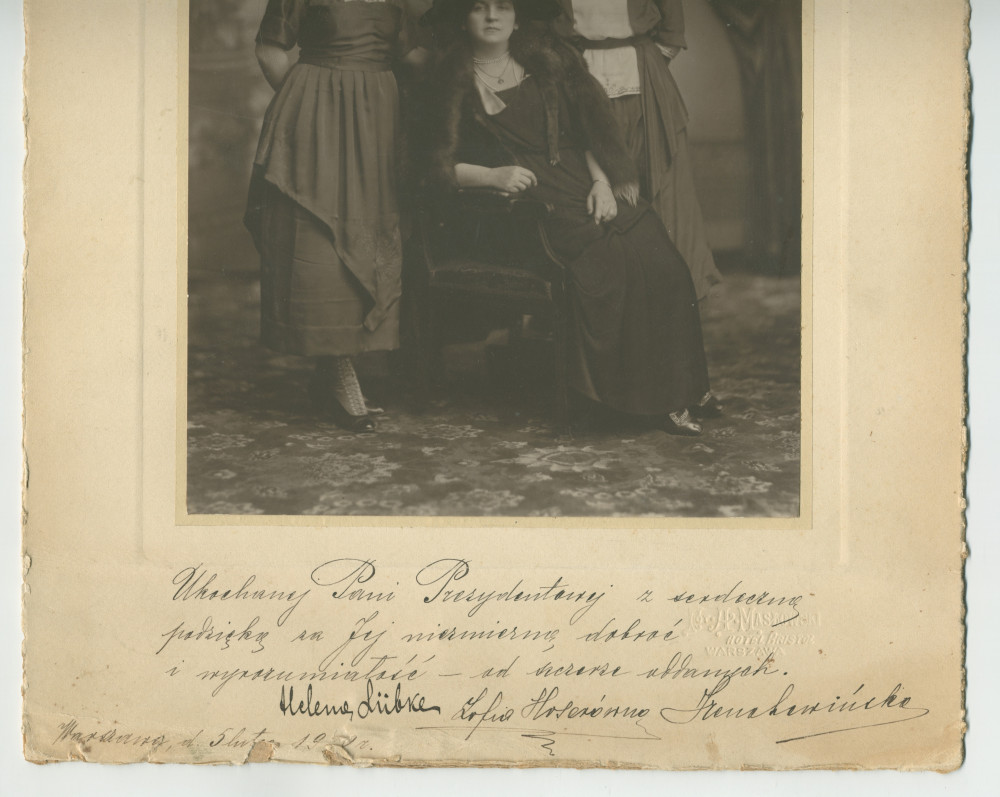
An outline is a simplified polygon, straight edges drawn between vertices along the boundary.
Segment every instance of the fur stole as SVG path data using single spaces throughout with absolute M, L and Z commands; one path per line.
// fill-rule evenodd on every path
M 511 39 L 511 54 L 539 84 L 544 99 L 546 132 L 551 160 L 558 163 L 559 125 L 571 122 L 559 119 L 559 92 L 561 88 L 580 125 L 583 142 L 606 173 L 616 195 L 620 197 L 634 196 L 638 179 L 637 170 L 628 153 L 618 124 L 612 113 L 610 102 L 600 84 L 591 76 L 578 52 L 548 32 L 522 28 Z M 422 105 L 424 120 L 420 150 L 427 156 L 425 182 L 438 188 L 455 186 L 454 167 L 462 150 L 477 152 L 477 164 L 493 167 L 512 164 L 512 159 L 487 125 L 485 111 L 476 88 L 471 51 L 465 42 L 457 42 L 440 59 L 425 87 Z

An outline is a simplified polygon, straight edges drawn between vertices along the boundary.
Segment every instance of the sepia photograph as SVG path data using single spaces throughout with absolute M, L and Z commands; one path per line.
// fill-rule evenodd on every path
M 811 261 L 802 244 L 803 25 L 801 0 L 192 0 L 189 7 L 187 306 L 187 385 L 186 508 L 190 515 L 797 518 L 801 510 L 803 431 L 803 275 Z

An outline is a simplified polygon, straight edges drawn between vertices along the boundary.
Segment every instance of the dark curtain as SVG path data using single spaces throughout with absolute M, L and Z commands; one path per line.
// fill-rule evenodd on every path
M 792 273 L 800 268 L 801 222 L 802 9 L 800 0 L 709 0 L 709 4 L 724 23 L 737 56 L 743 92 L 750 177 L 750 195 L 747 204 L 747 225 L 748 255 L 757 269 L 773 273 Z

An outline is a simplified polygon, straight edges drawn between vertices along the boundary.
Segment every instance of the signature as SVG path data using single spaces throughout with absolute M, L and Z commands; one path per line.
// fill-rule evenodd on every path
M 897 684 L 887 694 L 867 688 L 863 683 L 847 696 L 840 694 L 818 700 L 809 699 L 792 702 L 796 684 L 790 682 L 773 702 L 750 706 L 728 705 L 716 699 L 732 682 L 728 675 L 720 679 L 711 690 L 704 690 L 697 704 L 689 708 L 664 707 L 660 711 L 661 718 L 670 724 L 679 725 L 700 721 L 743 719 L 791 719 L 808 717 L 853 715 L 871 717 L 872 721 L 840 727 L 834 727 L 777 740 L 776 745 L 833 734 L 856 731 L 920 719 L 929 713 L 929 709 L 911 705 L 913 698 L 903 694 L 903 684 Z
M 467 742 L 477 731 L 488 730 L 516 733 L 527 739 L 538 741 L 551 757 L 555 755 L 554 746 L 556 738 L 562 736 L 647 741 L 660 739 L 645 728 L 641 721 L 648 716 L 655 716 L 650 708 L 606 703 L 606 694 L 595 702 L 578 704 L 571 698 L 561 698 L 558 686 L 542 688 L 536 697 L 530 700 L 518 710 L 507 705 L 502 690 L 492 694 L 488 688 L 484 688 L 476 695 L 468 698 L 450 719 L 463 725 L 426 726 L 416 729 L 423 731 L 461 732 Z M 601 734 L 597 728 L 577 731 L 545 729 L 538 726 L 526 727 L 522 724 L 510 724 L 516 715 L 529 723 L 545 721 L 620 719 L 640 729 L 642 736 L 613 733 Z
M 559 687 L 546 687 L 518 710 L 505 701 L 503 692 L 486 689 L 467 699 L 450 720 L 459 724 L 423 727 L 418 729 L 460 733 L 468 740 L 479 731 L 500 731 L 514 733 L 539 742 L 553 756 L 556 737 L 577 736 L 651 742 L 662 741 L 661 731 L 646 726 L 657 716 L 672 727 L 707 721 L 770 719 L 786 721 L 807 718 L 866 717 L 865 721 L 814 730 L 810 728 L 774 741 L 778 744 L 918 720 L 930 713 L 929 709 L 913 705 L 913 697 L 905 693 L 901 683 L 886 692 L 871 689 L 862 684 L 846 696 L 839 694 L 826 699 L 793 700 L 796 686 L 790 682 L 774 700 L 750 706 L 723 703 L 720 697 L 732 682 L 729 675 L 722 677 L 711 689 L 706 689 L 696 704 L 688 708 L 664 707 L 658 710 L 640 705 L 624 705 L 606 701 L 606 694 L 596 701 L 581 703 L 560 695 Z M 602 720 L 623 720 L 630 730 L 606 728 Z M 586 728 L 572 729 L 567 725 L 578 726 L 573 720 L 586 722 Z M 541 729 L 545 725 L 556 724 L 557 728 Z
M 416 692 L 412 695 L 403 695 L 402 684 L 397 683 L 394 691 L 383 692 L 376 688 L 373 682 L 370 678 L 366 684 L 366 696 L 353 707 L 348 699 L 327 702 L 314 698 L 312 684 L 307 686 L 304 698 L 296 699 L 293 686 L 287 688 L 282 685 L 279 707 L 283 715 L 292 716 L 302 715 L 310 717 L 325 716 L 345 716 L 351 719 L 364 719 L 373 715 L 391 715 L 407 713 L 441 713 L 440 705 L 427 705 L 428 698 Z

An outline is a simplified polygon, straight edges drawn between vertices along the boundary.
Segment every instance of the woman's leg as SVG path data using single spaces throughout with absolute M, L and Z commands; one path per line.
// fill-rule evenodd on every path
M 322 356 L 315 358 L 316 368 L 310 387 L 310 395 L 319 410 L 332 416 L 334 420 L 344 427 L 354 431 L 374 431 L 375 425 L 369 414 L 354 367 L 352 358 L 348 356 Z
M 309 386 L 309 395 L 318 410 L 339 424 L 354 431 L 370 431 L 374 429 L 354 368 L 351 355 L 362 350 L 392 348 L 395 342 L 393 319 L 372 333 L 363 327 L 363 321 L 366 308 L 362 291 L 339 258 L 328 233 L 315 218 L 269 184 L 265 189 L 262 210 L 261 328 L 263 344 L 277 351 L 309 357 L 315 362 L 315 372 Z

